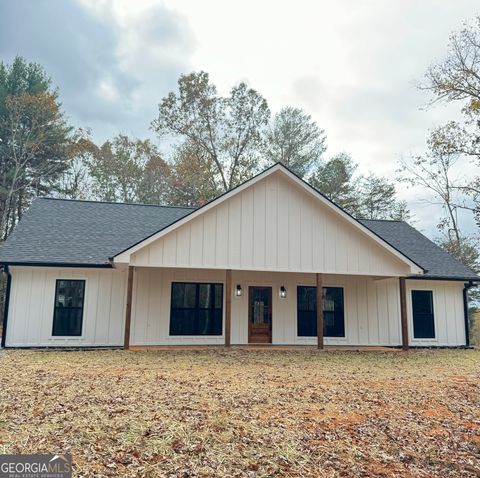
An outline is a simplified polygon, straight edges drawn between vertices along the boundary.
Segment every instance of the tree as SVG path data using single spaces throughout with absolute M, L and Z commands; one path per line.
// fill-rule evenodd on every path
M 67 124 L 58 100 L 58 92 L 51 89 L 51 81 L 39 64 L 29 63 L 18 56 L 10 66 L 0 62 L 0 234 L 5 239 L 18 221 L 34 196 L 41 194 L 46 194 L 55 189 L 57 181 L 68 166 L 72 129 Z
M 106 142 L 99 148 L 94 148 L 88 162 L 88 167 L 91 178 L 93 195 L 102 201 L 143 202 L 154 204 L 162 204 L 168 195 L 168 181 L 169 171 L 167 163 L 163 160 L 157 148 L 148 140 L 133 140 L 124 135 L 119 135 Z
M 160 102 L 158 118 L 151 125 L 160 136 L 170 135 L 181 139 L 181 147 L 186 144 L 197 152 L 197 159 L 203 163 L 198 172 L 208 171 L 215 182 L 215 188 L 221 192 L 227 191 L 254 175 L 260 166 L 260 149 L 264 130 L 270 117 L 270 113 L 266 100 L 243 82 L 232 88 L 229 97 L 218 96 L 216 87 L 210 82 L 208 73 L 200 72 L 180 76 L 178 83 L 178 93 L 171 92 Z
M 463 237 L 461 236 L 459 241 L 455 238 L 443 237 L 436 240 L 437 244 L 444 249 L 462 263 L 474 271 L 478 272 L 480 268 L 479 265 L 479 259 L 480 255 L 478 247 L 478 241 L 468 237 Z
M 396 199 L 396 189 L 394 184 L 387 179 L 373 174 L 355 176 L 358 166 L 347 153 L 340 153 L 324 163 L 319 164 L 309 179 L 310 184 L 331 200 L 356 218 L 377 219 L 410 220 L 410 213 L 405 202 Z
M 466 205 L 464 199 L 452 206 L 471 208 L 476 216 L 477 222 L 480 226 L 480 179 L 478 175 L 478 169 L 480 165 L 480 16 L 471 23 L 466 25 L 458 32 L 454 32 L 450 37 L 448 52 L 446 57 L 442 62 L 432 65 L 427 71 L 424 84 L 420 87 L 434 94 L 433 103 L 442 101 L 460 103 L 463 116 L 462 122 L 452 121 L 435 132 L 433 156 L 437 159 L 441 156 L 449 161 L 470 160 L 477 170 L 472 180 L 463 179 L 460 183 L 453 186 L 459 191 L 468 194 L 473 200 L 473 206 Z M 454 222 L 450 216 L 449 222 L 452 226 Z M 457 233 L 457 239 L 461 235 Z M 449 206 L 445 204 L 448 211 Z
M 171 192 L 171 169 L 168 163 L 162 158 L 157 149 L 150 149 L 148 159 L 144 166 L 142 177 L 139 187 L 138 196 L 139 202 L 145 204 L 161 205 L 166 203 L 171 204 L 169 201 Z
M 91 179 L 88 166 L 93 160 L 93 156 L 97 153 L 98 148 L 93 142 L 90 137 L 90 132 L 79 128 L 75 134 L 69 150 L 70 159 L 68 168 L 63 172 L 58 184 L 57 191 L 53 193 L 58 197 L 70 199 L 93 199 Z
M 418 186 L 431 193 L 432 198 L 423 200 L 441 206 L 444 211 L 444 216 L 437 224 L 438 229 L 443 233 L 454 236 L 457 241 L 462 237 L 457 216 L 457 209 L 462 200 L 462 180 L 455 175 L 455 166 L 459 159 L 459 155 L 446 146 L 443 140 L 450 126 L 448 125 L 432 132 L 428 141 L 428 150 L 425 155 L 401 160 L 398 179 L 412 186 Z
M 199 207 L 221 194 L 219 186 L 215 180 L 215 166 L 209 157 L 202 156 L 202 150 L 199 151 L 194 144 L 187 143 L 183 144 L 175 150 L 171 168 L 171 178 L 169 198 L 169 204 L 175 205 Z
M 396 190 L 395 185 L 386 178 L 377 176 L 371 173 L 367 176 L 362 176 L 359 181 L 358 186 L 358 204 L 354 213 L 359 217 L 366 219 L 384 219 L 408 221 L 411 217 L 410 212 L 405 201 L 399 201 L 396 197 Z
M 327 197 L 341 207 L 352 212 L 356 210 L 358 202 L 356 183 L 354 176 L 358 166 L 347 153 L 340 153 L 324 163 L 319 163 L 309 179 L 310 184 Z
M 271 162 L 281 162 L 299 176 L 303 178 L 310 172 L 313 166 L 319 162 L 326 149 L 326 137 L 324 132 L 311 117 L 300 108 L 286 107 L 275 115 L 273 122 L 267 132 L 264 151 L 267 159 Z

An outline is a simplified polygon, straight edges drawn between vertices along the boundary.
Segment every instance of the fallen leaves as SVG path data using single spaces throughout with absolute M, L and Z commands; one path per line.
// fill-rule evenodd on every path
M 408 353 L 354 352 L 318 352 L 312 349 L 258 351 L 214 349 L 142 352 L 108 351 L 63 352 L 59 351 L 10 351 L 1 357 L 0 422 L 0 442 L 9 453 L 72 452 L 76 475 L 80 476 L 251 477 L 284 476 L 288 477 L 383 476 L 480 476 L 480 351 L 413 351 Z

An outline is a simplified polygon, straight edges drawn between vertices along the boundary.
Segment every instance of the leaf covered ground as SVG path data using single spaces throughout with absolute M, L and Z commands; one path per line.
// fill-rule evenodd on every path
M 315 350 L 246 350 L 234 349 L 131 351 L 9 351 L 0 356 L 0 453 L 72 452 L 75 476 L 259 477 L 276 476 L 308 477 L 361 476 L 417 477 L 480 476 L 480 351 L 468 350 L 392 352 L 319 352 Z

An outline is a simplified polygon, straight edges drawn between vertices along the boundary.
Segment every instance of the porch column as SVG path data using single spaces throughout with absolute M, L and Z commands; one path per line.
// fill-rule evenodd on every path
M 405 352 L 409 349 L 408 330 L 407 306 L 406 295 L 406 283 L 405 278 L 399 278 L 400 298 L 401 321 L 402 341 L 402 348 Z
M 225 289 L 225 346 L 230 348 L 231 342 L 231 316 L 232 294 L 232 282 L 231 278 L 232 274 L 232 270 L 228 269 L 226 270 Z
M 130 341 L 131 312 L 132 306 L 133 281 L 134 275 L 134 267 L 130 265 L 128 269 L 127 292 L 126 308 L 125 317 L 125 326 L 124 345 L 124 349 L 129 349 Z
M 323 324 L 323 285 L 322 274 L 316 273 L 316 298 L 317 332 L 317 349 L 324 349 Z

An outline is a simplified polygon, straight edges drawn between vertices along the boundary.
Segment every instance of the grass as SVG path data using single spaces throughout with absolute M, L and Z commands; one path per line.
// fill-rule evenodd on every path
M 0 403 L 0 449 L 7 453 L 72 452 L 75 474 L 79 476 L 255 477 L 284 476 L 300 477 L 369 476 L 425 477 L 430 476 L 480 476 L 480 350 L 450 350 L 398 352 L 318 352 L 314 349 L 285 351 L 208 349 L 141 352 L 113 351 L 64 352 L 54 351 L 9 351 L 0 357 L 1 374 Z

